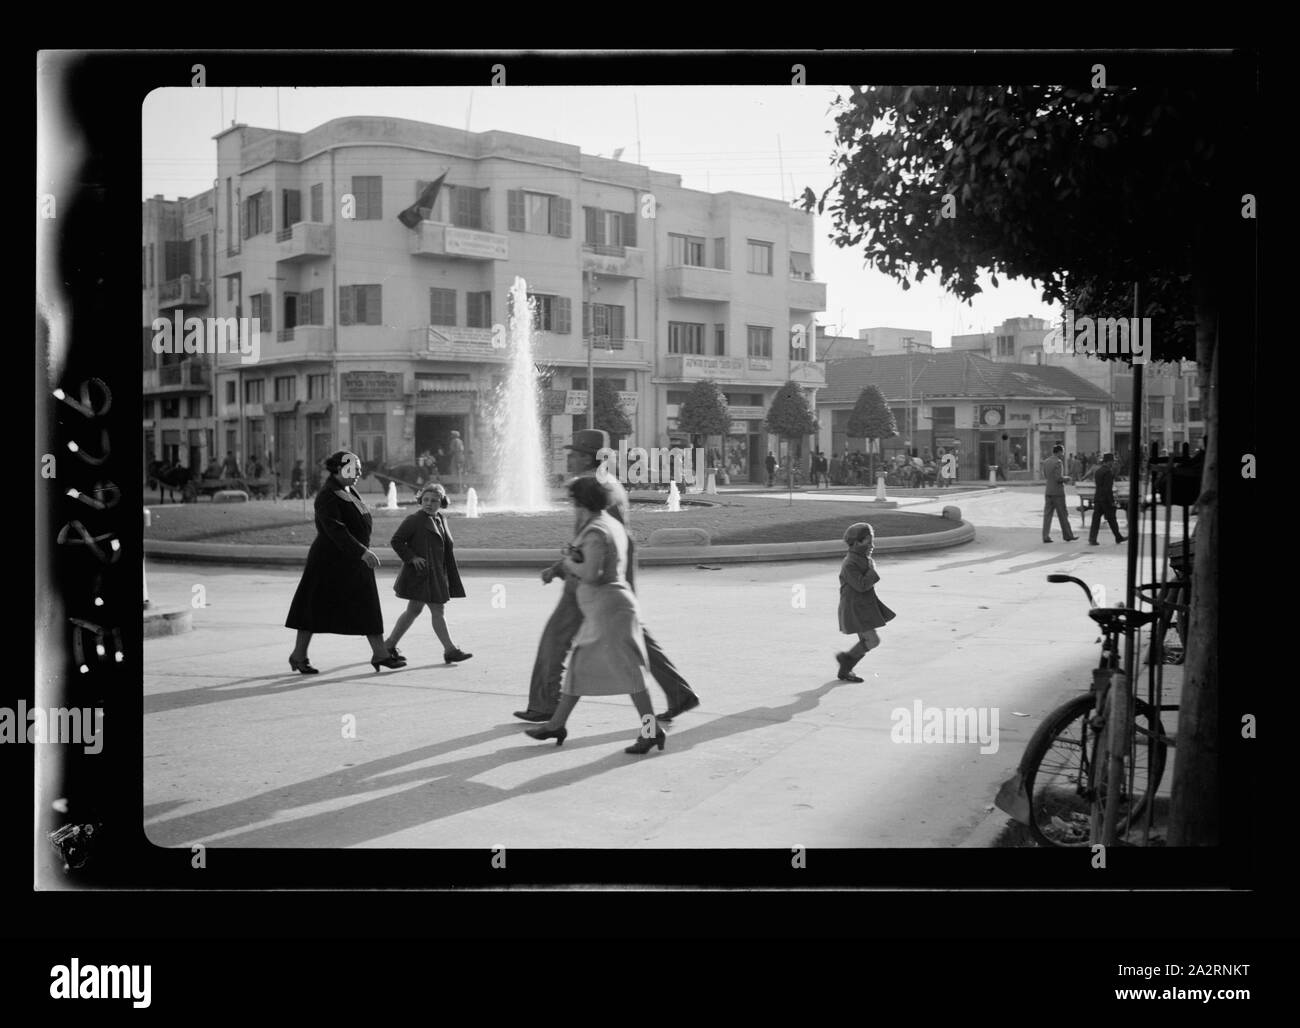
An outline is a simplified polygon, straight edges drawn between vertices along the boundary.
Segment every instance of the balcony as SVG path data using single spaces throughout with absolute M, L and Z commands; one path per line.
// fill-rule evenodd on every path
M 645 278 L 645 250 L 632 247 L 584 244 L 582 253 L 583 271 L 610 278 Z
M 312 222 L 298 222 L 288 229 L 282 230 L 277 234 L 277 243 L 279 247 L 278 261 L 288 262 L 327 257 L 333 253 L 333 234 L 332 225 Z
M 194 361 L 186 361 L 178 363 L 165 364 L 155 368 L 144 369 L 143 390 L 146 394 L 178 394 L 190 392 L 209 392 L 212 383 L 211 368 L 205 363 Z
M 284 357 L 325 356 L 331 352 L 331 330 L 328 326 L 303 324 L 295 327 L 277 330 L 275 343 L 271 346 L 262 345 L 261 356 L 263 361 Z
M 179 307 L 204 307 L 210 302 L 206 283 L 194 280 L 191 275 L 186 274 L 174 279 L 162 282 L 158 288 L 158 305 L 161 310 Z
M 469 260 L 508 260 L 508 236 L 429 221 L 422 221 L 410 234 L 410 253 L 416 256 L 441 257 Z
M 789 309 L 804 312 L 817 312 L 824 311 L 826 307 L 826 283 L 791 277 L 789 281 Z
M 668 267 L 665 271 L 665 287 L 667 296 L 674 299 L 699 300 L 714 302 L 729 302 L 732 297 L 731 273 L 726 270 L 694 266 L 679 265 Z

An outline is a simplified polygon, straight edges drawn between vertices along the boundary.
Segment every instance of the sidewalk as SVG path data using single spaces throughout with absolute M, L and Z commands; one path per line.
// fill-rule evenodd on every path
M 293 632 L 280 627 L 298 579 L 295 571 L 150 564 L 151 597 L 185 603 L 200 584 L 207 605 L 195 610 L 193 633 L 145 642 L 145 805 L 147 834 L 157 845 L 267 847 L 554 847 L 558 848 L 947 847 L 958 845 L 986 819 L 998 785 L 1010 775 L 1040 718 L 1085 686 L 1096 649 L 1081 597 L 1045 582 L 1047 572 L 1066 571 L 1117 589 L 1123 578 L 1122 547 L 1043 546 L 1033 525 L 1042 508 L 1036 498 L 999 493 L 962 508 L 980 527 L 977 540 L 956 550 L 883 557 L 880 593 L 900 617 L 882 632 L 883 645 L 861 663 L 862 685 L 837 682 L 832 655 L 846 640 L 836 630 L 838 561 L 645 569 L 638 582 L 647 624 L 702 697 L 702 706 L 673 723 L 665 751 L 635 758 L 621 753 L 637 734 L 637 717 L 627 697 L 588 697 L 577 706 L 564 747 L 529 740 L 510 712 L 523 707 L 536 643 L 559 595 L 529 571 L 470 570 L 464 575 L 468 596 L 447 608 L 455 642 L 476 656 L 460 666 L 446 667 L 426 619 L 401 642 L 409 667 L 374 674 L 362 639 L 319 635 L 310 651 L 320 676 L 291 675 L 287 663 Z M 997 710 L 997 750 L 983 753 L 977 741 L 922 746 L 895 739 L 896 712 L 928 707 Z M 387 626 L 404 605 L 391 594 L 392 568 L 384 567 L 379 586 Z M 663 710 L 662 692 L 650 685 L 654 707 Z

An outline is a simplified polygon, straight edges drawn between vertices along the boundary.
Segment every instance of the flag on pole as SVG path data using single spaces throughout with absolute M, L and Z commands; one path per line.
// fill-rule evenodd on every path
M 427 185 L 420 195 L 415 204 L 399 213 L 398 218 L 408 229 L 415 229 L 431 212 L 447 172 L 445 171 L 437 179 Z

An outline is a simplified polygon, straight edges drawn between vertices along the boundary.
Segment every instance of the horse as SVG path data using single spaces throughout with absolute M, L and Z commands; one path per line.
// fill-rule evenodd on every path
M 188 467 L 159 460 L 155 460 L 148 463 L 148 484 L 159 488 L 159 504 L 163 504 L 163 492 L 165 487 L 172 497 L 177 490 L 181 493 L 182 502 L 194 502 L 197 497 L 197 492 L 191 481 L 191 473 Z

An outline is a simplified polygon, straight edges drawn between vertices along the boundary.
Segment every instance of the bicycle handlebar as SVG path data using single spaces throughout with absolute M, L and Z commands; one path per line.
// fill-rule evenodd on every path
M 1073 576 L 1062 574 L 1049 574 L 1047 577 L 1048 582 L 1056 584 L 1068 582 L 1072 582 L 1078 585 L 1085 592 L 1091 608 L 1096 606 L 1093 596 L 1089 587 L 1085 582 Z

